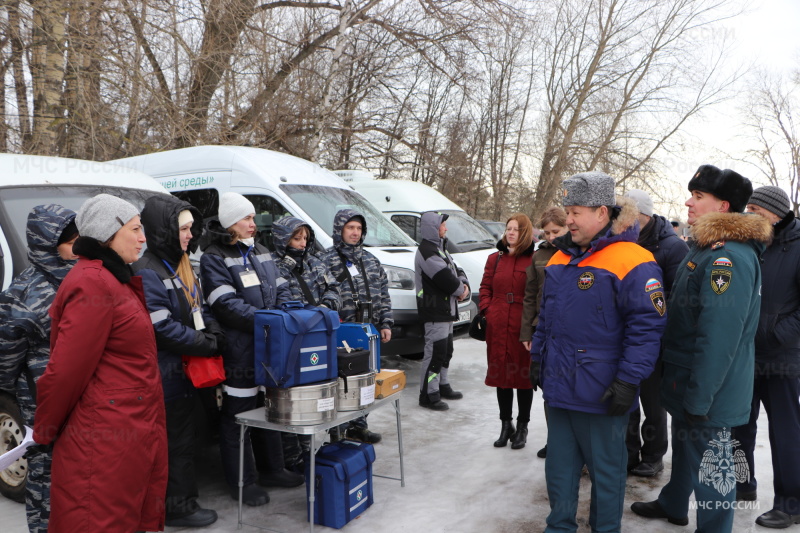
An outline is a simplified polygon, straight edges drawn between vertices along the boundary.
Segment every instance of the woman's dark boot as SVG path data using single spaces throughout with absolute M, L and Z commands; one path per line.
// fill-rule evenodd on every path
M 494 443 L 494 447 L 505 447 L 512 436 L 515 432 L 515 429 L 512 420 L 503 420 L 502 425 L 500 437 Z
M 527 426 L 529 422 L 518 422 L 517 430 L 511 438 L 511 448 L 517 450 L 525 447 L 528 430 Z

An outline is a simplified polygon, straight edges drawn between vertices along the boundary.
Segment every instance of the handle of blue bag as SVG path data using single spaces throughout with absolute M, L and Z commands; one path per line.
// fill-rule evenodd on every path
M 309 310 L 314 310 L 318 312 L 316 316 L 307 322 L 298 317 L 297 314 L 288 308 L 283 309 L 289 317 L 295 320 L 298 327 L 298 332 L 290 348 L 289 360 L 286 369 L 286 374 L 277 382 L 280 386 L 286 383 L 291 376 L 296 364 L 300 351 L 300 347 L 305 334 L 321 320 L 325 319 L 329 328 L 332 324 L 329 316 L 324 311 L 312 306 L 304 306 Z

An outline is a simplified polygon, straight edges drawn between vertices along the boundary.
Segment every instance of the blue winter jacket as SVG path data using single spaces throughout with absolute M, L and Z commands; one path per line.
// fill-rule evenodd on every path
M 158 351 L 158 361 L 165 403 L 193 395 L 195 389 L 183 370 L 182 355 L 209 356 L 220 355 L 217 340 L 211 331 L 221 331 L 203 298 L 202 292 L 198 290 L 198 297 L 202 305 L 205 330 L 196 331 L 190 305 L 174 272 L 184 253 L 180 248 L 178 218 L 179 213 L 184 210 L 190 211 L 195 219 L 192 228 L 193 237 L 189 244 L 188 253 L 194 252 L 202 232 L 202 220 L 200 212 L 190 204 L 170 195 L 155 195 L 148 199 L 142 212 L 141 218 L 147 239 L 147 249 L 141 258 L 132 265 L 134 272 L 141 276 L 146 303 L 155 332 Z
M 251 248 L 240 242 L 231 245 L 229 235 L 216 219 L 211 219 L 206 228 L 210 242 L 204 250 L 200 264 L 201 283 L 212 312 L 225 331 L 227 345 L 223 352 L 226 374 L 226 385 L 237 388 L 255 388 L 254 349 L 254 316 L 256 310 L 273 308 L 292 299 L 286 280 L 279 275 L 271 254 L 267 248 L 257 243 Z M 254 271 L 261 282 L 255 285 L 244 288 L 241 276 L 244 271 Z
M 660 339 L 666 322 L 666 310 L 662 274 L 651 253 L 636 244 L 639 233 L 635 205 L 629 200 L 622 197 L 620 212 L 609 228 L 595 238 L 585 253 L 572 243 L 570 233 L 553 242 L 559 249 L 545 268 L 545 279 L 538 325 L 532 341 L 531 354 L 533 360 L 541 362 L 540 380 L 547 403 L 555 407 L 606 415 L 609 400 L 601 403 L 601 398 L 615 378 L 636 385 L 651 374 L 659 354 Z M 639 404 L 634 401 L 631 410 Z

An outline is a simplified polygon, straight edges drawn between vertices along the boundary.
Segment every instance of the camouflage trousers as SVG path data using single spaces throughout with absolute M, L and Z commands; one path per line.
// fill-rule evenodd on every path
M 30 533 L 47 533 L 50 511 L 50 498 L 52 451 L 52 447 L 32 446 L 26 454 L 28 466 L 25 501 L 27 521 Z M 17 400 L 24 423 L 29 427 L 33 427 L 36 406 L 28 389 L 28 385 L 23 377 L 17 382 Z

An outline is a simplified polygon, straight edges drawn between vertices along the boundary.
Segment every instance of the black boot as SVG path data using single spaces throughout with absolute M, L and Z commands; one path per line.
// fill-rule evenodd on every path
M 439 391 L 441 398 L 452 400 L 457 400 L 463 398 L 462 392 L 453 390 L 451 384 L 444 384 L 439 386 Z
M 429 396 L 427 393 L 421 392 L 419 398 L 419 406 L 436 411 L 441 411 L 448 410 L 449 408 L 448 404 L 440 400 L 440 396 L 437 392 L 434 397 Z
M 528 430 L 527 426 L 529 422 L 522 422 L 518 421 L 517 429 L 511 439 L 511 449 L 521 449 L 525 447 Z
M 494 447 L 505 447 L 508 441 L 512 436 L 514 434 L 515 430 L 512 420 L 501 420 L 502 423 L 500 437 L 494 443 Z

